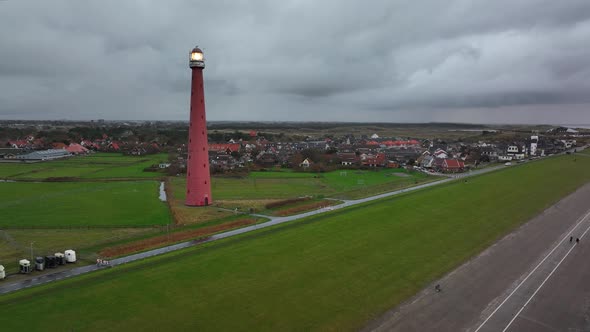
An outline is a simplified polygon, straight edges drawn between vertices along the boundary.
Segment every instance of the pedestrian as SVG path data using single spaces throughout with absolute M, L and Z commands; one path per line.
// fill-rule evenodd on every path
M 579 243 L 579 238 L 576 238 L 576 243 Z
M 441 290 L 440 284 L 437 284 L 435 287 L 435 291 L 438 292 L 442 291 Z
M 570 236 L 569 242 L 572 243 L 573 240 L 573 236 Z
M 99 266 L 100 264 L 100 259 L 97 258 L 96 261 L 96 266 Z

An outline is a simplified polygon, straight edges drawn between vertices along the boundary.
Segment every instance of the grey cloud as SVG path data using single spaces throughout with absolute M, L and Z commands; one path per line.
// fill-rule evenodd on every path
M 60 1 L 28 3 L 17 1 L 0 1 L 0 118 L 30 118 L 187 119 L 190 72 L 187 65 L 188 52 L 196 43 L 204 48 L 206 58 L 205 83 L 208 120 L 325 120 L 428 121 L 443 119 L 496 121 L 512 109 L 519 120 L 537 121 L 542 108 L 543 120 L 561 121 L 566 113 L 590 123 L 590 112 L 584 113 L 580 107 L 589 103 L 590 50 L 585 46 L 590 37 L 590 2 L 583 0 L 562 2 L 543 0 L 502 1 L 464 0 L 441 1 L 379 0 L 368 4 L 352 1 L 177 1 L 161 2 L 108 0 L 85 2 Z

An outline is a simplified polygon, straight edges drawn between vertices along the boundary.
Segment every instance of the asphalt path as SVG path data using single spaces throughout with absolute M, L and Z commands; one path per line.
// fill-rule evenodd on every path
M 556 270 L 539 289 L 524 308 L 518 313 L 506 331 L 512 332 L 521 331 L 525 332 L 530 331 L 540 332 L 551 331 L 590 331 L 590 274 L 590 262 L 588 258 L 590 254 L 590 237 L 587 233 L 570 253 Z
M 381 199 L 436 186 L 460 179 L 483 174 L 506 168 L 508 166 L 499 165 L 448 177 L 448 178 L 390 192 L 355 200 L 349 200 L 345 201 L 341 204 L 299 214 L 285 217 L 277 217 L 261 216 L 272 219 L 270 221 L 225 232 L 219 233 L 203 239 L 184 242 L 123 257 L 111 260 L 109 266 L 99 265 L 91 265 L 78 267 L 63 271 L 46 274 L 28 279 L 10 283 L 9 280 L 4 280 L 0 285 L 0 294 L 3 294 L 79 275 L 106 268 L 111 268 L 123 264 L 194 246 L 200 244 L 211 242 L 269 227 L 336 210 Z
M 405 303 L 391 310 L 369 324 L 364 330 L 391 331 L 547 331 L 563 330 L 572 314 L 572 304 L 579 305 L 577 317 L 578 326 L 582 324 L 590 306 L 590 287 L 581 276 L 588 275 L 590 270 L 582 270 L 589 264 L 578 248 L 590 240 L 588 233 L 590 229 L 590 184 L 586 184 L 571 194 L 454 271 L 432 284 Z M 562 276 L 561 284 L 553 286 L 551 290 L 546 289 L 548 281 L 552 281 L 556 274 Z M 554 312 L 555 318 L 545 319 L 553 306 L 562 309 Z M 555 303 L 554 295 L 562 292 L 563 302 Z M 560 272 L 567 263 L 571 265 L 572 272 Z M 574 256 L 585 262 L 578 264 L 572 262 Z M 567 280 L 573 275 L 577 276 L 574 285 Z M 440 283 L 442 291 L 437 293 L 433 287 Z M 542 330 L 540 326 L 551 326 L 556 328 Z M 581 238 L 580 244 L 576 244 L 575 238 Z M 579 295 L 578 290 L 585 290 L 584 295 Z M 531 321 L 541 322 L 534 325 Z M 572 297 L 567 299 L 565 294 Z

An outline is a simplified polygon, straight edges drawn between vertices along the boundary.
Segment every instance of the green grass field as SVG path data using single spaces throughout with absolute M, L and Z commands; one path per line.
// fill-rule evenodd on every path
M 97 153 L 86 156 L 78 156 L 65 159 L 26 164 L 0 163 L 0 178 L 15 179 L 42 179 L 54 177 L 71 177 L 87 179 L 128 178 L 151 178 L 164 175 L 158 172 L 144 172 L 143 169 L 157 163 L 167 161 L 167 154 L 162 154 L 139 156 L 127 156 L 117 153 Z
M 212 177 L 212 189 L 214 199 L 227 200 L 282 198 L 290 198 L 311 195 L 323 195 L 330 197 L 347 199 L 362 197 L 389 191 L 423 182 L 432 180 L 437 178 L 418 172 L 411 172 L 401 169 L 385 169 L 376 171 L 359 171 L 355 170 L 335 171 L 318 174 L 286 171 L 278 172 L 251 172 L 247 178 Z M 175 197 L 183 198 L 186 182 L 184 178 L 174 178 L 171 182 L 175 189 Z
M 443 275 L 590 179 L 590 158 L 578 158 L 575 163 L 569 155 L 521 165 L 470 179 L 467 183 L 460 181 L 323 215 L 125 266 L 0 297 L 3 329 L 112 331 L 127 330 L 255 330 L 356 330 L 368 321 L 410 297 L 433 280 Z
M 170 220 L 167 205 L 158 199 L 159 191 L 159 183 L 155 181 L 121 181 L 119 182 L 94 182 L 32 183 L 4 182 L 0 183 L 0 210 L 2 214 L 0 221 L 0 227 L 27 227 L 31 226 L 42 227 L 71 226 L 145 226 L 168 224 Z

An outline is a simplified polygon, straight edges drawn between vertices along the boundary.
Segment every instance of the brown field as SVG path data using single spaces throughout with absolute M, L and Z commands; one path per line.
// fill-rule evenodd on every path
M 169 234 L 150 238 L 104 249 L 98 253 L 100 257 L 115 257 L 155 248 L 179 242 L 197 238 L 209 236 L 219 232 L 250 225 L 256 223 L 257 219 L 251 218 L 246 219 L 241 219 L 222 224 L 200 228 L 195 230 L 174 232 Z
M 335 200 L 323 200 L 317 201 L 307 202 L 303 204 L 298 204 L 295 206 L 283 209 L 278 210 L 273 212 L 272 215 L 277 216 L 287 216 L 305 212 L 322 208 L 329 206 L 340 204 L 342 202 Z

